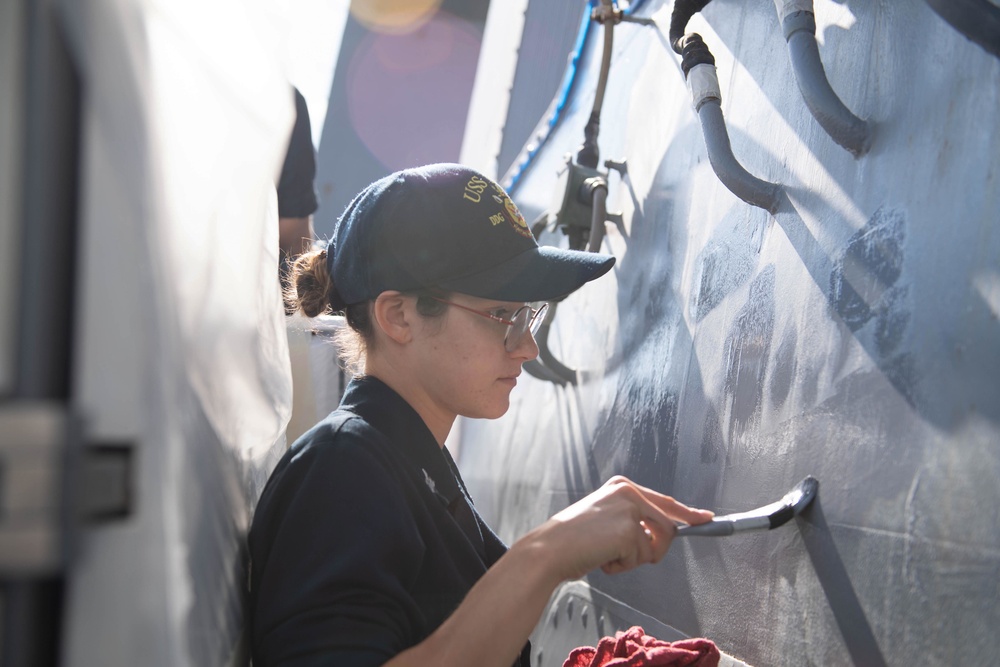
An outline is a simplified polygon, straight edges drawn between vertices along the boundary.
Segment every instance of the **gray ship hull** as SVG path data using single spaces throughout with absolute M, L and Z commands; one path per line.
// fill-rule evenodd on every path
M 478 505 L 505 538 L 512 539 L 617 473 L 718 513 L 743 511 L 774 500 L 808 473 L 820 479 L 819 498 L 799 519 L 771 532 L 679 540 L 662 564 L 616 577 L 588 576 L 589 588 L 689 635 L 712 637 L 725 652 L 758 665 L 978 664 L 989 661 L 1000 622 L 1000 540 L 993 509 L 1000 501 L 1000 184 L 1000 60 L 955 30 L 923 2 L 815 3 L 821 56 L 832 87 L 846 106 L 872 126 L 870 148 L 858 158 L 833 141 L 810 112 L 800 92 L 777 14 L 771 3 L 711 3 L 689 22 L 715 54 L 732 153 L 753 176 L 781 187 L 773 213 L 743 201 L 724 186 L 710 163 L 702 128 L 667 36 L 671 3 L 649 3 L 638 15 L 655 17 L 658 28 L 623 23 L 615 29 L 615 46 L 601 118 L 600 156 L 627 160 L 627 176 L 609 173 L 608 209 L 623 212 L 618 224 L 610 223 L 601 249 L 619 258 L 614 273 L 561 303 L 547 342 L 555 358 L 575 372 L 575 385 L 523 377 L 509 414 L 496 422 L 463 422 L 459 460 Z M 581 143 L 597 80 L 602 40 L 590 39 L 566 115 L 517 181 L 513 195 L 529 219 L 552 208 L 559 172 Z M 541 241 L 567 244 L 554 218 Z

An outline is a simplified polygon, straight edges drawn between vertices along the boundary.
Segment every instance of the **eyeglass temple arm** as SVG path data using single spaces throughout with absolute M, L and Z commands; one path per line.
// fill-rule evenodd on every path
M 456 307 L 492 320 L 507 326 L 513 326 L 515 322 L 500 317 L 486 311 L 482 311 L 465 306 L 464 305 L 447 300 L 431 295 L 431 298 L 437 301 Z

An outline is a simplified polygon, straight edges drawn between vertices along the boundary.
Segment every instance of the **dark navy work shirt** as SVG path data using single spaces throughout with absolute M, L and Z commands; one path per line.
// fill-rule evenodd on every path
M 455 464 L 410 405 L 381 381 L 371 377 L 351 381 L 339 408 L 296 441 L 275 468 L 257 506 L 249 536 L 251 564 L 249 617 L 254 667 L 335 665 L 360 667 L 379 665 L 426 638 L 453 612 L 477 580 L 507 549 L 474 511 Z M 529 665 L 527 645 L 516 665 Z

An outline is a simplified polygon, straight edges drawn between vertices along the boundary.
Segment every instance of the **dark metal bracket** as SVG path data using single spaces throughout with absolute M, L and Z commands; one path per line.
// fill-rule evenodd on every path
M 0 406 L 0 577 L 45 576 L 61 572 L 69 563 L 76 534 L 84 526 L 128 516 L 133 506 L 133 446 L 126 444 L 87 445 L 83 443 L 81 423 L 61 402 L 17 401 Z

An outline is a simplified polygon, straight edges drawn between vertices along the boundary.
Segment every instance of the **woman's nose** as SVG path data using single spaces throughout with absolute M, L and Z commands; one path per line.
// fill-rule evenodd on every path
M 533 360 L 537 358 L 539 354 L 539 349 L 532 333 L 529 330 L 520 340 L 515 348 L 511 353 L 517 357 L 522 358 L 524 362 Z

